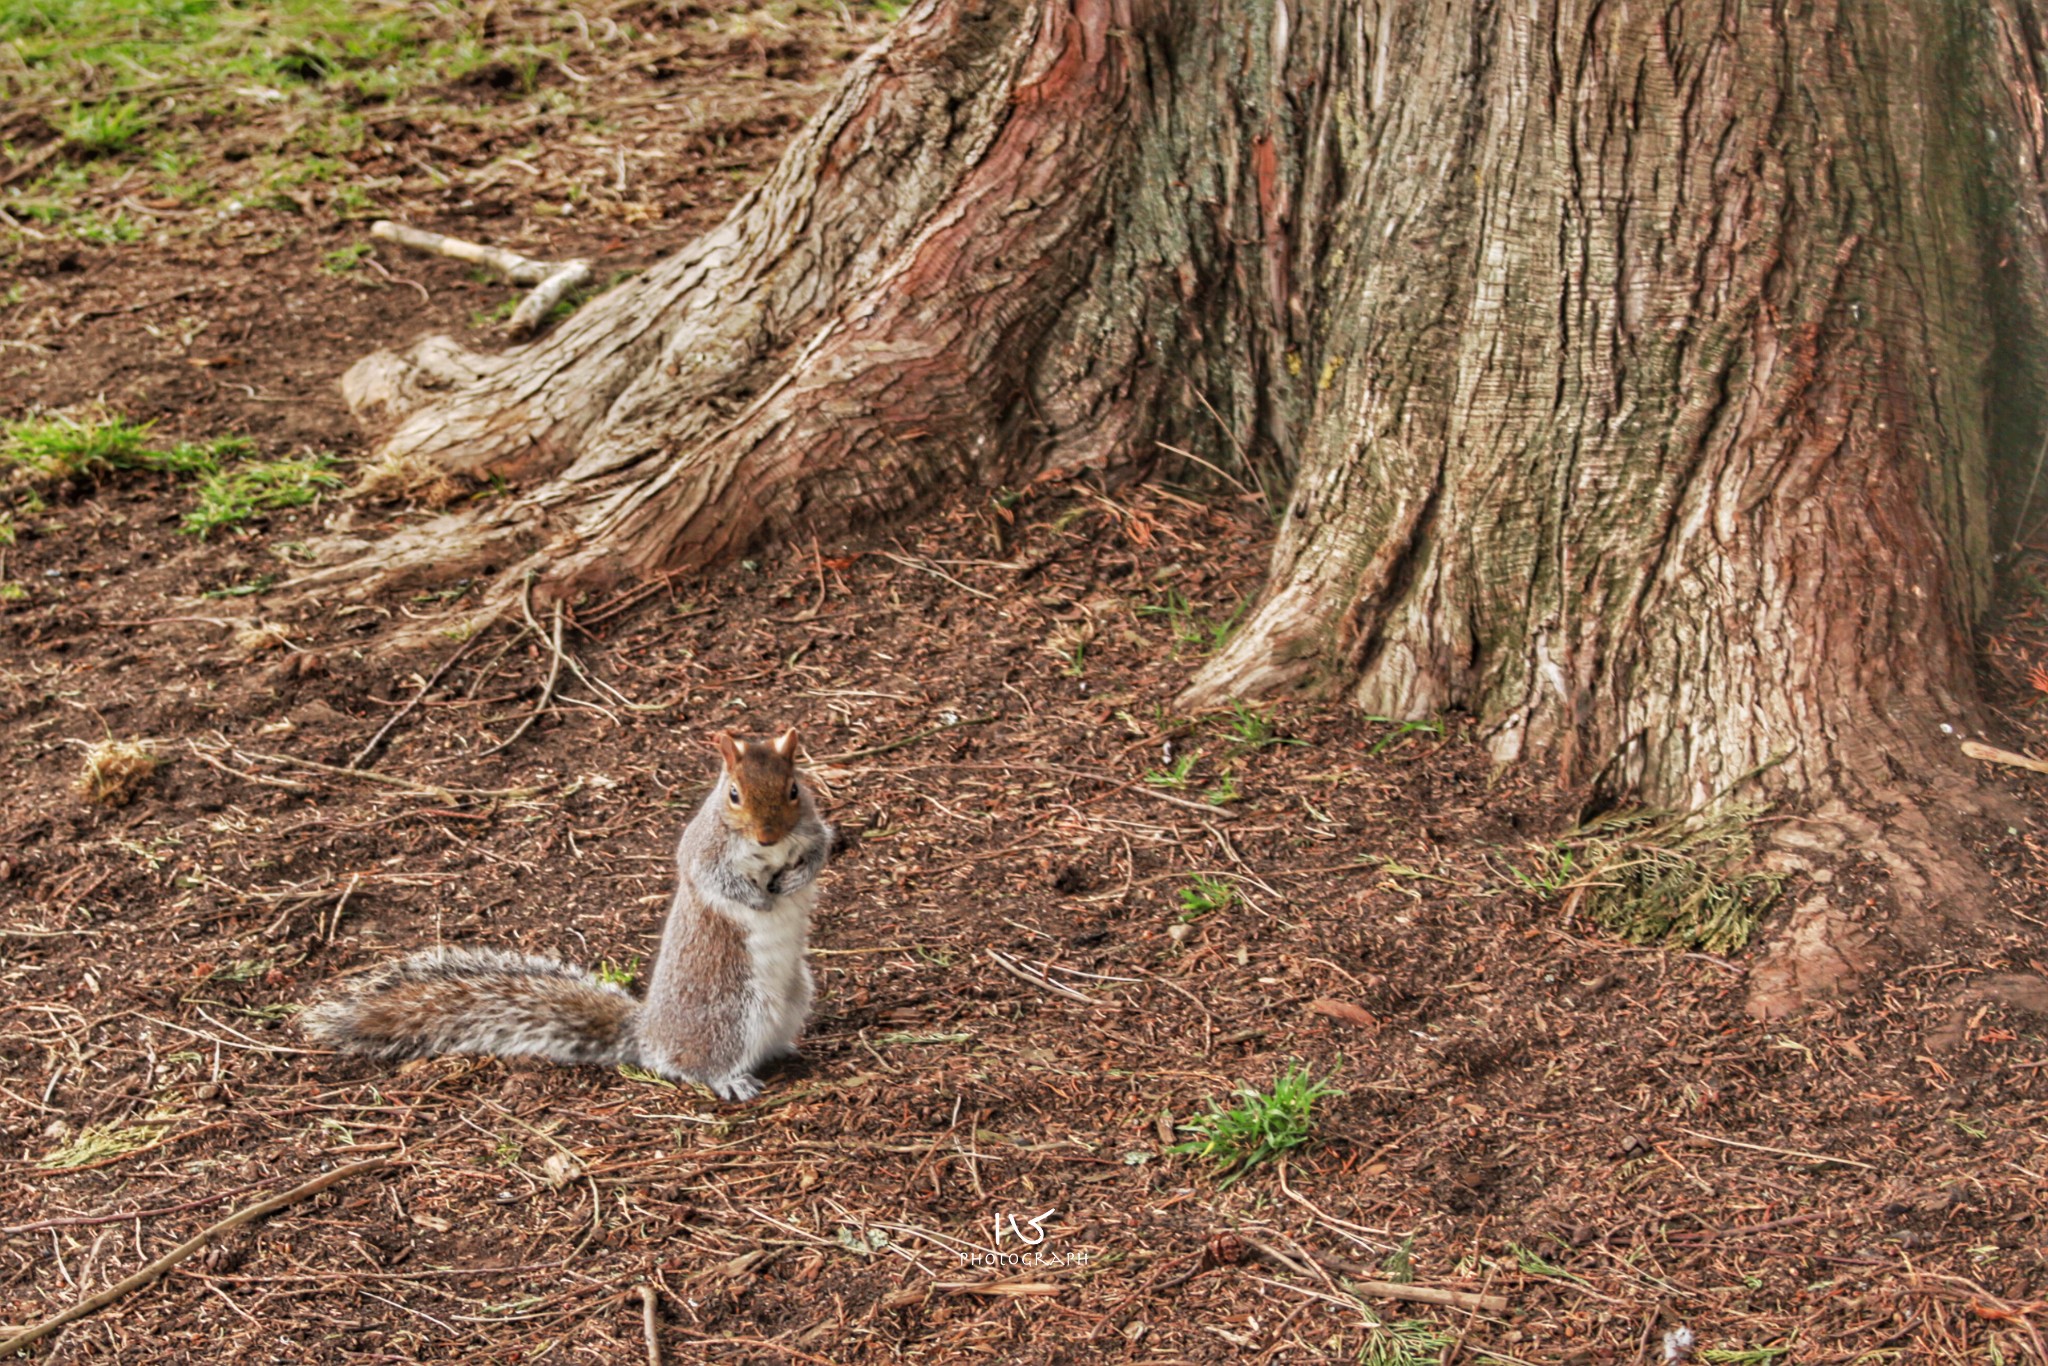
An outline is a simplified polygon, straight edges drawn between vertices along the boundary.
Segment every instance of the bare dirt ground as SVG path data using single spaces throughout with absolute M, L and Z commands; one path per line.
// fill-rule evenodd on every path
M 1160 487 L 975 496 L 933 522 L 842 544 L 788 546 L 720 572 L 574 607 L 561 681 L 537 725 L 490 756 L 544 697 L 545 640 L 509 626 L 405 660 L 373 654 L 392 622 L 449 608 L 446 597 L 351 610 L 265 610 L 322 528 L 395 526 L 418 513 L 333 499 L 199 542 L 178 529 L 189 490 L 166 476 L 130 473 L 51 489 L 0 554 L 0 708 L 9 776 L 0 807 L 0 1324 L 30 1325 L 117 1281 L 224 1215 L 347 1162 L 383 1160 L 215 1244 L 36 1349 L 46 1359 L 148 1362 L 641 1360 L 645 1285 L 672 1361 L 1654 1362 L 1681 1325 L 1708 1362 L 2048 1362 L 2048 1019 L 1970 997 L 1984 974 L 2048 967 L 2048 825 L 2037 779 L 1999 776 L 2021 814 L 1977 849 L 2002 879 L 1994 929 L 1821 1014 L 1767 1027 L 1742 1013 L 1748 956 L 1629 944 L 1540 885 L 1573 803 L 1537 773 L 1497 777 L 1457 717 L 1431 732 L 1307 705 L 1186 718 L 1171 700 L 1208 638 L 1256 588 L 1270 529 L 1258 506 Z M 669 887 L 668 848 L 707 776 L 710 733 L 799 725 L 834 819 L 867 834 L 827 876 L 816 933 L 821 1002 L 806 1053 L 749 1106 L 614 1073 L 460 1058 L 386 1067 L 305 1050 L 290 1013 L 339 976 L 429 943 L 493 944 L 630 970 L 650 957 Z M 176 439 L 247 434 L 265 454 L 363 454 L 333 382 L 365 350 L 445 329 L 484 344 L 484 313 L 511 294 L 447 261 L 349 255 L 367 216 L 312 190 L 108 246 L 33 228 L 6 239 L 0 418 L 99 401 Z M 351 165 L 381 186 L 375 211 L 537 254 L 641 267 L 713 221 L 769 162 L 846 54 L 881 31 L 873 14 L 649 8 L 647 62 L 542 64 L 537 94 L 484 73 L 382 109 Z M 1175 1146 L 1211 1102 L 1300 1064 L 1333 1081 L 1310 1143 L 1230 1184 Z M 2033 744 L 2030 672 L 2048 662 L 2039 595 L 2020 594 L 1988 666 L 2019 746 Z M 165 762 L 125 806 L 90 806 L 71 790 L 86 747 L 109 737 L 145 740 Z M 1500 1299 L 1443 1305 L 1354 1294 L 1369 1279 Z

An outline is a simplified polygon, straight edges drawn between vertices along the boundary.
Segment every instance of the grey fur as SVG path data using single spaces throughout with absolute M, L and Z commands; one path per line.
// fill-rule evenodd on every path
M 503 1056 L 532 1056 L 563 1064 L 625 1062 L 637 1055 L 637 1044 L 629 1027 L 639 1005 L 629 993 L 556 960 L 500 950 L 445 948 L 417 953 L 385 967 L 355 984 L 348 994 L 319 1003 L 304 1013 L 299 1023 L 310 1039 L 349 1051 L 388 1060 L 456 1053 L 491 1053 Z M 404 1014 L 408 1027 L 392 1029 L 379 1014 Z
M 800 788 L 799 817 L 788 837 L 774 846 L 760 846 L 729 826 L 720 808 L 723 783 L 696 810 L 677 843 L 678 886 L 643 1000 L 557 960 L 493 949 L 438 949 L 415 954 L 368 975 L 344 993 L 312 1006 L 299 1019 L 308 1038 L 338 1049 L 387 1060 L 458 1053 L 535 1057 L 562 1064 L 636 1064 L 672 1080 L 702 1083 L 732 1101 L 750 1099 L 761 1089 L 753 1071 L 770 1058 L 792 1054 L 815 991 L 804 953 L 813 885 L 829 854 L 833 835 L 806 786 Z

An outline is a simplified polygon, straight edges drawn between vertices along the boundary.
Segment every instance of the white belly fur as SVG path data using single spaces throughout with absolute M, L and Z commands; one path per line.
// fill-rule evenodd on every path
M 751 969 L 745 1023 L 746 1070 L 752 1071 L 768 1058 L 793 1051 L 809 1012 L 812 996 L 812 978 L 806 958 L 810 915 L 818 896 L 815 882 L 778 897 L 767 910 L 746 912 L 740 919 L 745 928 Z M 767 876 L 771 877 L 786 864 L 774 863 Z

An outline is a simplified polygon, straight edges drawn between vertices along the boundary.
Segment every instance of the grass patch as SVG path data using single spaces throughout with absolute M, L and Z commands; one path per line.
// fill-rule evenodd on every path
M 1444 1352 L 1455 1339 L 1428 1321 L 1405 1319 L 1389 1323 L 1381 1322 L 1370 1330 L 1357 1358 L 1361 1366 L 1435 1366 L 1444 1359 Z
M 89 1126 L 67 1143 L 38 1160 L 37 1167 L 47 1170 L 76 1168 L 146 1148 L 159 1141 L 168 1128 L 166 1124 L 140 1124 L 126 1127 L 104 1126 Z
M 599 981 L 621 989 L 630 989 L 638 974 L 641 958 L 635 955 L 623 965 L 615 964 L 610 959 L 602 960 L 595 971 L 595 975 Z
M 340 247 L 326 253 L 322 258 L 321 269 L 328 274 L 342 275 L 355 271 L 373 250 L 372 244 L 365 242 L 357 242 Z
M 42 486 L 69 480 L 95 480 L 117 472 L 139 470 L 191 477 L 217 471 L 225 460 L 249 454 L 255 447 L 243 438 L 227 437 L 203 444 L 181 443 L 164 450 L 150 444 L 151 423 L 137 424 L 104 412 L 90 411 L 80 415 L 57 414 L 0 425 L 0 470 L 10 471 L 11 482 Z
M 183 518 L 181 530 L 204 539 L 216 530 L 242 525 L 267 513 L 309 504 L 344 484 L 333 457 L 318 453 L 295 459 L 246 463 L 214 470 L 200 478 L 197 506 Z
M 1164 769 L 1147 770 L 1142 779 L 1147 785 L 1164 789 L 1184 789 L 1190 785 L 1193 768 L 1199 758 L 1199 751 L 1190 751 L 1183 754 Z
M 471 325 L 480 330 L 486 330 L 499 326 L 508 321 L 518 307 L 523 295 L 513 295 L 505 298 L 491 308 L 473 310 L 470 317 Z
M 135 241 L 142 236 L 143 226 L 123 212 L 116 212 L 72 219 L 70 226 L 71 234 L 80 240 L 102 245 L 113 245 Z
M 1274 721 L 1256 708 L 1243 702 L 1233 702 L 1226 730 L 1232 741 L 1230 754 L 1245 753 L 1276 746 L 1304 746 L 1306 741 L 1281 736 Z
M 32 500 L 38 490 L 66 481 L 97 480 L 118 472 L 139 470 L 196 480 L 196 505 L 182 519 L 181 530 L 204 539 L 216 530 L 242 525 L 267 513 L 310 503 L 344 484 L 334 457 L 320 453 L 273 461 L 253 460 L 257 448 L 245 438 L 226 437 L 203 443 L 180 443 L 163 449 L 150 443 L 151 427 L 105 413 L 90 412 L 81 416 L 54 415 L 8 423 L 0 428 L 0 470 L 11 484 L 25 486 Z
M 269 85 L 314 70 L 320 79 L 344 71 L 370 72 L 375 67 L 405 62 L 423 36 L 407 5 L 340 0 L 83 0 L 12 0 L 0 5 L 0 38 L 18 54 L 20 64 L 0 78 L 0 89 L 17 98 L 46 94 L 90 67 L 115 92 L 172 82 Z M 96 106 L 100 121 L 132 135 L 148 120 L 140 113 L 118 112 L 129 100 L 113 99 Z
M 89 156 L 102 156 L 125 151 L 148 126 L 150 120 L 144 107 L 136 101 L 123 99 L 88 106 L 72 105 L 66 115 L 57 122 L 58 129 L 68 145 Z
M 467 78 L 509 76 L 520 94 L 545 100 L 541 85 L 551 67 L 569 58 L 568 11 L 554 3 L 498 13 L 489 38 L 480 37 L 481 13 L 464 6 L 412 5 L 395 0 L 0 0 L 0 107 L 38 112 L 62 140 L 62 156 L 44 159 L 35 174 L 0 192 L 7 211 L 91 240 L 121 243 L 140 234 L 137 224 L 110 214 L 120 196 L 168 197 L 193 210 L 260 204 L 277 189 L 309 178 L 326 184 L 324 212 L 354 218 L 371 208 L 375 179 L 345 160 L 365 143 L 364 105 L 407 99 L 444 106 L 460 120 L 471 112 L 462 95 L 442 89 Z M 617 24 L 596 43 L 621 47 L 637 37 L 631 25 Z M 234 164 L 217 160 L 224 143 L 261 150 Z M 173 233 L 198 226 L 172 223 Z
M 117 417 L 74 419 L 60 416 L 11 422 L 0 427 L 0 468 L 8 471 L 14 481 L 44 483 L 79 478 L 96 478 L 114 471 L 153 468 L 158 454 L 149 445 L 150 424 L 133 424 Z
M 1442 738 L 1445 730 L 1443 720 L 1434 718 L 1398 721 L 1391 717 L 1374 715 L 1368 717 L 1368 721 L 1393 726 L 1392 730 L 1378 741 L 1368 753 L 1376 756 L 1408 743 L 1418 737 Z
M 1164 603 L 1137 605 L 1134 610 L 1138 616 L 1164 618 L 1168 623 L 1174 637 L 1176 653 L 1184 647 L 1202 654 L 1212 654 L 1226 643 L 1249 603 L 1249 598 L 1240 602 L 1227 618 L 1210 617 L 1177 589 L 1169 586 Z
M 1203 874 L 1197 874 L 1188 885 L 1178 890 L 1177 898 L 1182 908 L 1179 919 L 1183 922 L 1190 922 L 1236 904 L 1240 897 L 1233 884 L 1226 880 Z
M 1192 1118 L 1182 1125 L 1197 1137 L 1173 1146 L 1167 1151 L 1209 1159 L 1221 1179 L 1218 1189 L 1226 1189 L 1265 1161 L 1307 1143 L 1313 1135 L 1315 1106 L 1324 1098 L 1344 1094 L 1311 1074 L 1305 1065 L 1296 1064 L 1278 1077 L 1266 1092 L 1247 1086 L 1235 1092 L 1237 1103 L 1228 1107 L 1212 1100 L 1208 1114 Z
M 213 600 L 259 595 L 275 585 L 280 576 L 273 573 L 266 573 L 248 581 L 204 591 L 200 597 Z
M 1605 816 L 1536 851 L 1530 867 L 1514 871 L 1523 886 L 1545 900 L 1561 900 L 1569 914 L 1582 914 L 1606 931 L 1636 944 L 1665 943 L 1721 955 L 1743 948 L 1780 892 L 1780 879 L 1752 869 L 1753 843 L 1748 829 L 1758 811 L 1734 805 L 1711 817 L 1645 812 Z

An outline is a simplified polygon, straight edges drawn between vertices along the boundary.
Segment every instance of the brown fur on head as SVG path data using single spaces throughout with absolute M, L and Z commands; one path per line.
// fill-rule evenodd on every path
M 799 741 L 795 729 L 788 729 L 774 739 L 738 738 L 721 731 L 712 738 L 723 764 L 717 799 L 728 825 L 759 844 L 776 844 L 788 835 L 800 818 L 801 810 L 795 761 Z

